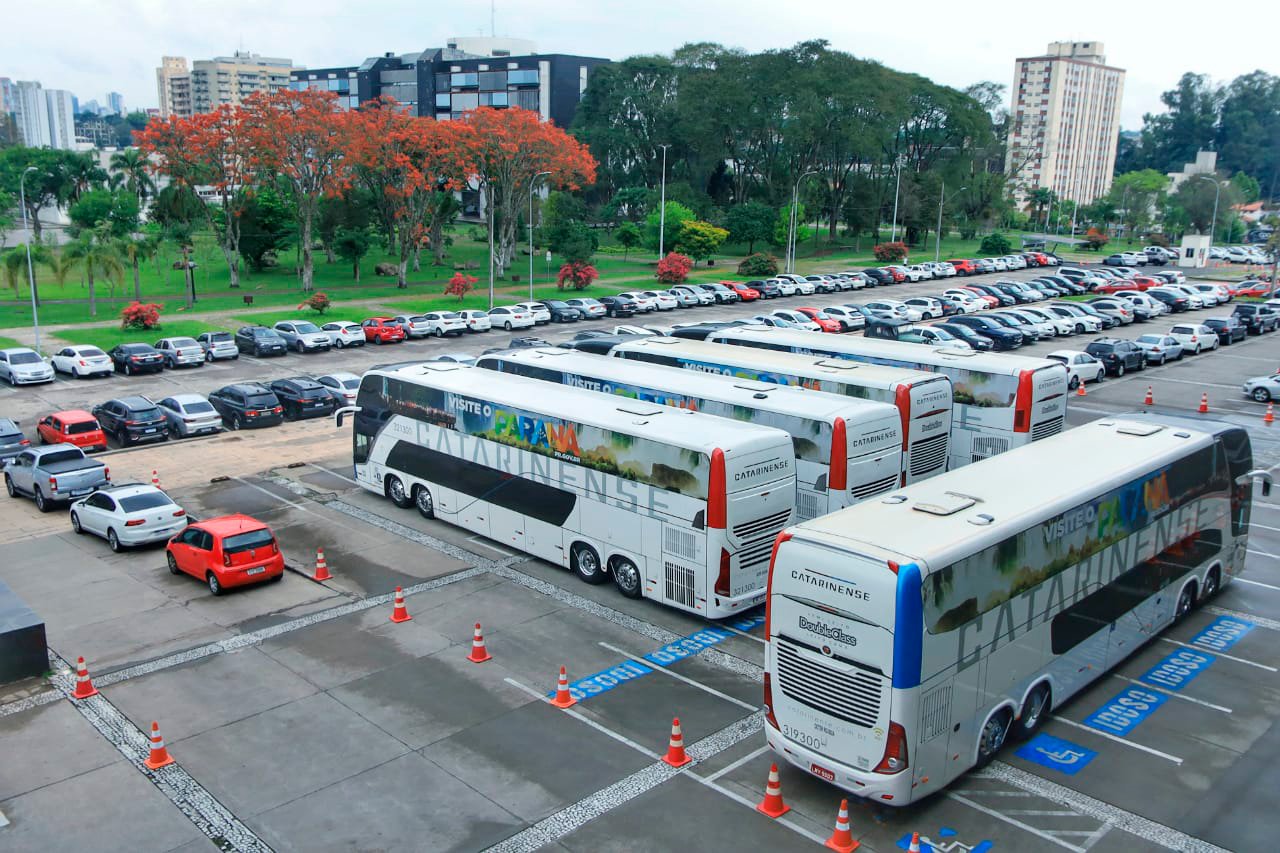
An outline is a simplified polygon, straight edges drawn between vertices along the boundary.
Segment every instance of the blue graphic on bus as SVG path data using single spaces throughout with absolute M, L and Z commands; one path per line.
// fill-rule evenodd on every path
M 1071 776 L 1075 775 L 1095 758 L 1098 753 L 1079 745 L 1041 732 L 1014 752 L 1019 757 Z
M 1253 628 L 1254 624 L 1245 620 L 1227 617 L 1222 617 L 1215 621 L 1192 640 L 1192 644 L 1212 649 L 1221 652 L 1229 650 Z
M 1138 679 L 1146 684 L 1171 690 L 1178 691 L 1193 680 L 1216 660 L 1215 655 L 1184 649 L 1172 653 Z
M 1123 691 L 1091 716 L 1084 720 L 1085 724 L 1098 730 L 1120 736 L 1125 736 L 1135 728 L 1168 699 L 1165 695 L 1136 687 Z

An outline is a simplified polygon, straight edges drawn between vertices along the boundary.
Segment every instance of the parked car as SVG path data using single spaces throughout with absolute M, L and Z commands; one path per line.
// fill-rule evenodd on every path
M 694 285 L 682 284 L 671 287 L 672 293 L 682 292 L 687 294 L 696 299 L 699 305 L 710 305 L 716 303 L 716 298 L 714 294 Z M 574 300 L 570 300 L 571 305 Z
M 168 441 L 165 416 L 151 399 L 140 394 L 112 399 L 93 407 L 91 412 L 101 426 L 104 433 L 113 437 L 120 447 L 151 441 Z
M 87 452 L 107 449 L 107 439 L 97 419 L 88 411 L 74 409 L 55 412 L 40 419 L 37 424 L 37 438 L 40 444 L 47 445 L 64 443 L 76 446 Z
M 93 534 L 106 539 L 112 551 L 119 552 L 125 548 L 145 545 L 167 540 L 186 528 L 189 520 L 186 511 L 160 489 L 150 484 L 132 483 L 106 486 L 86 497 L 72 503 L 70 510 L 70 524 L 76 534 Z
M 829 306 L 823 309 L 826 315 L 840 324 L 842 331 L 847 332 L 863 328 L 865 324 L 865 316 L 861 313 L 843 305 Z
M 1139 371 L 1145 368 L 1146 356 L 1143 350 L 1131 341 L 1113 338 L 1102 337 L 1094 340 L 1085 347 L 1085 351 L 1102 362 L 1109 374 L 1120 377 L 1130 370 Z
M 392 316 L 391 322 L 403 330 L 407 339 L 415 339 L 424 338 L 432 334 L 433 330 L 425 316 L 418 314 L 403 314 Z
M 469 333 L 477 333 L 490 331 L 492 327 L 491 319 L 487 312 L 473 309 L 468 309 L 457 312 L 464 322 Z M 570 304 L 574 301 L 570 299 Z
M 163 356 L 153 347 L 149 344 L 141 343 L 124 343 L 116 346 L 107 352 L 111 360 L 115 371 L 130 376 L 141 373 L 157 373 L 163 371 L 164 367 Z
M 1133 323 L 1136 318 L 1132 307 L 1121 302 L 1099 298 L 1088 300 L 1087 305 L 1095 311 L 1111 317 L 1121 325 L 1128 325 Z
M 922 318 L 920 311 L 900 301 L 887 299 L 877 299 L 864 303 L 867 309 L 879 317 L 902 320 L 912 322 L 919 322 Z
M 741 301 L 741 297 L 729 287 L 719 283 L 705 283 L 696 285 L 696 286 L 701 289 L 712 294 L 717 304 L 729 304 L 736 303 Z
M 635 300 L 620 296 L 605 296 L 600 298 L 601 303 L 605 306 L 607 318 L 633 317 L 640 310 L 639 305 Z
M 206 362 L 221 360 L 236 360 L 239 356 L 239 351 L 232 333 L 224 331 L 210 331 L 199 334 L 196 339 L 203 351 Z
M 1072 324 L 1075 334 L 1100 331 L 1104 328 L 1102 318 L 1087 313 L 1074 304 L 1065 304 L 1053 303 L 1043 307 L 1044 311 Z
M 958 340 L 967 344 L 972 349 L 976 351 L 989 351 L 993 349 L 993 343 L 991 339 L 978 334 L 967 326 L 948 322 L 936 324 L 931 328 L 949 333 Z
M 1054 335 L 1064 337 L 1076 334 L 1076 323 L 1071 320 L 1049 310 L 1049 306 L 1024 306 L 1016 310 L 1020 315 L 1025 316 L 1036 322 L 1047 324 L 1053 329 Z
M 237 347 L 241 353 L 247 353 L 256 357 L 281 356 L 287 353 L 288 345 L 284 338 L 274 330 L 263 326 L 245 326 L 238 329 L 235 334 L 235 340 Z
M 163 398 L 156 404 L 166 419 L 166 430 L 171 438 L 177 438 L 216 433 L 222 431 L 223 423 L 218 413 L 206 398 L 198 394 L 186 393 Z
M 28 447 L 7 460 L 3 470 L 6 489 L 9 497 L 31 496 L 40 512 L 48 512 L 57 505 L 87 495 L 109 483 L 109 469 L 103 462 L 87 458 L 80 448 L 65 443 L 48 447 Z
M 1184 351 L 1197 355 L 1204 350 L 1216 350 L 1220 345 L 1220 340 L 1217 333 L 1211 328 L 1200 323 L 1176 324 L 1169 330 L 1168 334 L 1180 342 Z
M 760 298 L 760 292 L 740 282 L 722 282 L 726 286 L 733 290 L 740 298 L 744 302 L 754 301 Z
M 640 295 L 651 299 L 655 302 L 658 311 L 674 310 L 679 307 L 679 303 L 678 299 L 668 292 L 664 290 L 657 289 L 643 290 Z
M 467 323 L 460 313 L 451 311 L 430 311 L 421 315 L 429 329 L 430 333 L 438 337 L 449 335 L 459 336 L 468 331 Z
M 404 329 L 397 325 L 388 317 L 371 317 L 362 321 L 361 325 L 366 341 L 379 345 L 390 343 L 402 343 L 406 338 Z
M 905 306 L 918 312 L 921 320 L 928 320 L 943 317 L 945 313 L 942 303 L 932 297 L 918 296 L 901 300 Z
M 1184 353 L 1183 348 L 1179 340 L 1167 334 L 1151 333 L 1141 335 L 1134 339 L 1134 343 L 1145 351 L 1148 364 L 1162 365 L 1171 360 L 1177 361 L 1182 359 Z
M 432 358 L 431 361 L 451 363 L 467 366 L 474 366 L 477 361 L 477 357 L 464 353 L 443 353 Z M 354 388 L 350 390 L 354 394 L 357 389 Z M 323 376 L 321 380 L 323 383 Z
M 565 300 L 566 304 L 578 309 L 586 319 L 596 319 L 605 317 L 607 312 L 605 307 L 599 300 L 588 297 L 578 297 Z M 708 297 L 708 302 L 714 302 L 714 298 Z
M 1280 397 L 1280 371 L 1269 375 L 1250 378 L 1243 383 L 1242 389 L 1244 394 L 1259 402 L 1268 403 L 1275 399 Z
M 1234 298 L 1226 286 L 1219 284 L 1197 283 L 1189 285 L 1201 293 L 1216 299 L 1217 304 L 1224 304 L 1231 301 Z
M 994 350 L 1011 350 L 1023 345 L 1024 337 L 1021 332 L 1011 329 L 984 315 L 965 315 L 951 318 L 949 324 L 944 324 L 948 330 L 954 325 L 968 328 L 973 332 L 989 340 L 992 344 Z
M 1205 318 L 1201 322 L 1216 334 L 1221 344 L 1227 345 L 1245 340 L 1248 333 L 1243 323 L 1236 316 L 1216 317 Z
M 806 313 L 798 310 L 784 309 L 776 309 L 767 316 L 784 320 L 798 328 L 810 331 L 828 331 L 823 328 L 824 324 L 816 321 Z M 835 331 L 839 331 L 838 325 L 831 321 L 826 321 Z
M 508 306 L 498 306 L 492 309 L 488 313 L 492 327 L 501 328 L 509 332 L 515 329 L 531 328 L 535 326 L 535 322 L 532 312 L 518 304 Z M 612 297 L 605 297 L 602 301 L 606 300 Z
M 911 283 L 915 283 L 926 278 L 926 273 L 916 267 L 898 264 L 886 267 L 893 272 L 902 274 L 906 281 Z M 933 278 L 929 274 L 927 278 Z
M 956 302 L 960 307 L 962 313 L 976 313 L 988 307 L 988 297 L 963 288 L 953 288 L 943 292 L 943 296 Z M 995 301 L 992 297 L 991 302 Z
M 283 422 L 283 408 L 273 392 L 265 386 L 258 383 L 236 383 L 219 389 L 210 394 L 208 399 L 229 429 L 234 430 L 245 428 L 275 426 Z
M 30 446 L 30 440 L 26 437 L 21 429 L 18 421 L 8 418 L 0 418 L 0 468 L 2 468 L 5 462 L 18 454 L 25 448 Z
M 899 330 L 899 340 L 910 342 L 917 342 L 935 347 L 966 350 L 971 350 L 975 349 L 969 342 L 958 337 L 937 325 L 922 325 L 920 326 L 906 326 Z
M 1160 288 L 1152 288 L 1143 294 L 1165 305 L 1171 313 L 1185 312 L 1191 308 L 1190 300 L 1185 295 Z
M 1262 298 L 1272 296 L 1272 285 L 1266 282 L 1252 281 L 1244 281 L 1230 289 L 1230 293 L 1234 296 Z
M 1131 265 L 1131 261 L 1127 255 L 1123 253 L 1116 253 L 1106 257 L 1102 262 L 1106 266 L 1127 266 Z
M 343 349 L 355 346 L 363 346 L 367 343 L 363 328 L 358 324 L 348 321 L 332 321 L 321 326 L 321 331 L 325 332 L 328 336 L 332 346 L 339 349 Z
M 535 301 L 517 303 L 516 307 L 526 310 L 532 317 L 536 325 L 543 325 L 551 322 L 551 313 L 543 303 Z
M 873 286 L 882 286 L 896 283 L 897 279 L 890 272 L 877 268 L 870 268 L 861 272 Z
M 805 280 L 814 286 L 816 293 L 834 293 L 848 288 L 843 288 L 833 275 L 822 274 L 824 275 L 813 275 L 805 276 Z M 932 273 L 928 277 L 932 278 Z
M 54 354 L 49 361 L 54 371 L 68 374 L 78 378 L 98 376 L 110 376 L 115 372 L 111 358 L 98 347 L 89 345 L 76 345 L 65 347 Z
M 583 316 L 578 309 L 561 300 L 548 300 L 540 302 L 548 312 L 553 323 L 567 323 L 579 321 Z
M 984 315 L 1007 328 L 1022 333 L 1024 342 L 1031 342 L 1052 336 L 1047 326 L 1043 328 L 1020 317 L 1004 311 L 995 311 Z
M 1034 306 L 1020 306 L 1016 309 L 1006 309 L 1000 313 L 1026 324 L 1032 328 L 1037 339 L 1046 339 L 1056 337 L 1059 333 L 1059 321 L 1034 312 Z
M 966 276 L 975 274 L 978 270 L 973 261 L 968 259 L 952 259 L 947 261 L 953 268 L 957 276 Z
M 1274 331 L 1280 326 L 1280 314 L 1268 306 L 1260 304 L 1241 303 L 1234 307 L 1233 316 L 1237 317 L 1245 326 L 1249 334 L 1259 335 L 1265 332 Z
M 170 572 L 175 575 L 185 573 L 205 582 L 214 596 L 221 595 L 225 589 L 259 582 L 280 580 L 284 573 L 284 559 L 274 535 L 267 525 L 246 515 L 236 514 L 208 519 L 191 524 L 171 539 L 166 548 L 166 558 Z
M 268 387 L 278 400 L 281 407 L 283 417 L 287 420 L 296 420 L 314 417 L 323 417 L 333 413 L 338 404 L 327 387 L 308 377 L 293 377 L 272 381 Z
M 159 340 L 154 344 L 155 349 L 161 353 L 166 368 L 175 369 L 185 366 L 196 367 L 203 367 L 206 362 L 204 350 L 194 338 L 188 337 L 167 337 Z
M 325 387 L 337 406 L 349 406 L 355 404 L 361 378 L 355 374 L 347 372 L 336 372 L 320 375 L 315 377 L 316 382 Z M 440 360 L 440 356 L 435 360 Z
M 23 384 L 31 384 L 54 381 L 54 371 L 50 364 L 34 350 L 23 347 L 0 349 L 0 375 L 12 386 Z
M 827 313 L 825 309 L 809 306 L 802 306 L 795 309 L 797 313 L 817 324 L 823 332 L 832 333 L 840 333 L 847 330 L 841 320 Z
M 699 307 L 701 303 L 700 298 L 691 292 L 683 289 L 677 289 L 673 287 L 664 292 L 676 300 L 677 307 L 681 309 Z

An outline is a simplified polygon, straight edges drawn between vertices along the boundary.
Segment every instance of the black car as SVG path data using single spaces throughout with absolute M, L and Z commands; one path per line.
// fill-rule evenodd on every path
M 243 428 L 274 426 L 283 422 L 283 408 L 278 398 L 269 388 L 257 383 L 240 383 L 226 386 L 208 395 L 208 400 L 219 413 L 229 429 L 236 430 Z
M 991 351 L 994 347 L 993 341 L 978 334 L 967 326 L 954 323 L 939 323 L 935 327 L 946 331 L 958 339 L 968 344 L 976 351 Z
M 142 343 L 124 343 L 112 348 L 107 353 L 112 360 L 115 371 L 130 375 L 138 373 L 161 372 L 164 368 L 164 356 L 150 344 Z
M 1099 320 L 1102 329 L 1110 329 L 1120 325 L 1120 320 L 1115 316 L 1099 311 L 1087 304 L 1076 302 L 1068 304 Z
M 762 299 L 774 299 L 782 296 L 782 291 L 776 281 L 768 280 L 753 280 L 746 282 L 746 287 L 756 290 Z
M 1212 329 L 1217 334 L 1221 344 L 1226 345 L 1245 340 L 1248 334 L 1248 330 L 1238 317 L 1234 316 L 1227 317 L 1216 317 L 1206 318 L 1200 322 Z
M 1022 333 L 1009 328 L 987 317 L 975 315 L 964 315 L 951 318 L 950 323 L 944 325 L 958 325 L 969 329 L 974 333 L 987 339 L 991 342 L 994 350 L 1011 350 L 1021 346 L 1025 339 Z
M 893 275 L 885 270 L 877 268 L 870 268 L 861 272 L 868 281 L 868 283 L 877 286 L 890 285 L 895 283 L 895 279 Z
M 562 323 L 575 322 L 583 318 L 583 313 L 577 308 L 559 300 L 541 300 L 541 304 L 546 307 L 551 316 L 551 322 L 558 322 Z
M 1183 312 L 1190 309 L 1190 300 L 1183 296 L 1178 296 L 1171 293 L 1152 289 L 1144 292 L 1146 296 L 1157 300 L 1169 307 L 1171 313 Z
M 98 421 L 104 433 L 112 436 L 121 447 L 148 441 L 168 441 L 167 422 L 162 411 L 147 397 L 137 395 L 109 400 L 92 408 L 91 413 Z
M 964 313 L 959 303 L 949 297 L 938 295 L 930 295 L 930 297 L 941 304 L 944 317 L 950 317 Z
M 1085 351 L 1102 362 L 1107 373 L 1118 377 L 1124 375 L 1127 370 L 1143 370 L 1146 365 L 1146 354 L 1144 350 L 1131 341 L 1112 338 L 1097 338 L 1085 347 Z
M 1014 284 L 999 282 L 993 285 L 994 288 L 1012 297 L 1016 304 L 1029 304 L 1038 300 L 1028 294 L 1020 287 Z
M 1280 315 L 1266 305 L 1242 303 L 1234 307 L 1233 314 L 1246 328 L 1248 334 L 1259 335 L 1268 331 L 1274 331 L 1280 324 Z
M 635 300 L 619 296 L 603 296 L 598 299 L 605 307 L 607 317 L 632 317 L 639 309 L 639 305 Z
M 718 283 L 706 283 L 693 285 L 713 294 L 717 304 L 729 304 L 741 301 L 740 295 L 730 288 L 725 285 Z
M 987 284 L 971 284 L 965 286 L 970 289 L 973 289 L 997 299 L 1000 305 L 1006 307 L 1011 307 L 1017 303 L 1017 299 L 1012 295 Z
M 261 326 L 245 326 L 237 330 L 235 334 L 235 342 L 239 352 L 251 354 L 256 357 L 280 355 L 285 355 L 288 350 L 288 344 L 285 339 L 272 329 Z
M 274 380 L 269 386 L 270 390 L 278 398 L 284 419 L 293 420 L 312 417 L 327 416 L 335 410 L 337 404 L 328 388 L 317 381 L 303 377 Z

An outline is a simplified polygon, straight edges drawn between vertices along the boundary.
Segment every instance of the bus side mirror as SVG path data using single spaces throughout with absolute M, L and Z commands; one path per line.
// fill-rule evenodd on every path
M 352 415 L 362 410 L 360 406 L 345 406 L 335 410 L 334 414 L 336 428 L 342 428 L 345 416 L 349 414 Z

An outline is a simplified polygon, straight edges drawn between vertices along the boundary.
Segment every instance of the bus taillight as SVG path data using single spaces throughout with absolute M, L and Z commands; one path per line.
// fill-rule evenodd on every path
M 844 491 L 847 487 L 847 469 L 848 465 L 847 450 L 847 430 L 844 418 L 836 417 L 833 423 L 829 484 L 829 489 L 833 491 Z
M 725 529 L 727 517 L 727 483 L 724 454 L 722 450 L 717 448 L 711 453 L 711 459 L 708 494 L 707 527 L 714 529 Z
M 773 546 L 768 571 L 764 634 L 767 642 L 770 637 L 772 593 L 771 595 L 773 573 L 780 546 L 792 538 L 792 534 L 788 530 L 783 530 L 777 535 Z
M 911 395 L 911 385 L 903 383 L 896 386 L 895 391 L 895 405 L 899 411 L 901 423 L 903 448 L 904 452 L 909 449 L 909 428 L 911 421 L 911 410 L 912 406 Z
M 770 673 L 764 672 L 764 707 L 766 714 L 766 720 L 774 729 L 781 730 L 774 713 Z
M 1019 379 L 1015 402 L 1014 422 L 1013 427 L 1014 432 L 1028 432 L 1030 428 L 1032 410 L 1033 372 L 1028 370 L 1022 370 L 1019 375 Z
M 729 553 L 726 549 L 722 548 L 720 556 L 719 571 L 714 588 L 715 593 L 720 596 L 728 597 L 731 593 L 730 574 L 731 557 Z
M 874 772 L 881 774 L 895 774 L 904 770 L 908 767 L 908 755 L 905 731 L 901 725 L 892 721 L 889 726 L 888 735 L 884 756 Z

